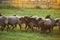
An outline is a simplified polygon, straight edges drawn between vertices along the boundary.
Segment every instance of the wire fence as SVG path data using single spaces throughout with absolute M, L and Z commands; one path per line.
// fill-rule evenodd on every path
M 37 1 L 39 0 L 34 0 L 26 1 L 22 0 L 24 1 L 20 0 L 0 0 L 0 8 L 60 8 L 60 4 L 57 3 L 57 0 L 46 0 L 48 1 L 41 0 Z

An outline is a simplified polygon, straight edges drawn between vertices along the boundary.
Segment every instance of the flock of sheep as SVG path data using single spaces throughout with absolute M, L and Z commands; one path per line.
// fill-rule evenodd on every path
M 35 28 L 42 32 L 47 32 L 47 29 L 49 33 L 52 32 L 54 27 L 57 26 L 58 26 L 59 29 L 58 29 L 60 32 L 60 18 L 57 18 L 53 19 L 49 16 L 51 15 L 47 15 L 44 19 L 37 16 L 18 16 L 14 15 L 10 16 L 5 16 L 0 14 L 0 30 L 2 31 L 6 29 L 7 31 L 12 30 L 16 27 L 17 27 L 18 24 L 20 28 L 21 31 L 22 24 L 23 24 L 27 25 L 25 27 L 26 31 L 30 29 L 33 31 L 34 31 L 34 27 L 37 27 Z

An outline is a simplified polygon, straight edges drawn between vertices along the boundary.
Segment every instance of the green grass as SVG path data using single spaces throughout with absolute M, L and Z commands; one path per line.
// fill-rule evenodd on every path
M 20 16 L 27 16 L 28 14 L 28 16 L 32 15 L 36 15 L 40 17 L 44 17 L 49 14 L 50 14 L 52 18 L 55 18 L 60 17 L 60 10 L 56 10 L 52 9 L 48 10 L 49 9 L 0 9 L 0 12 L 4 13 L 3 14 L 8 16 L 9 15 L 16 14 Z
M 18 27 L 14 29 L 16 30 L 14 31 L 15 30 L 11 31 L 11 29 L 9 32 L 5 31 L 0 31 L 0 40 L 60 40 L 60 33 L 58 29 L 58 27 L 55 27 L 52 33 L 48 34 L 44 34 L 46 33 L 42 34 L 39 32 L 35 30 L 34 32 L 30 31 L 26 32 L 24 28 L 21 29 L 23 30 L 19 30 L 19 27 Z M 15 13 L 19 16 L 27 16 L 36 15 L 40 17 L 44 17 L 49 14 L 50 14 L 52 18 L 60 18 L 60 10 L 56 10 L 52 9 L 48 10 L 49 9 L 0 9 L 0 12 L 7 16 L 10 16 L 14 14 Z
M 24 30 L 20 31 L 15 31 L 17 30 L 13 31 L 8 31 L 10 32 L 3 31 L 1 32 L 0 30 L 0 40 L 60 40 L 60 34 L 59 33 L 55 33 L 54 31 L 54 33 L 46 34 L 42 34 L 36 31 L 34 32 L 28 32 L 30 31 L 26 32 Z

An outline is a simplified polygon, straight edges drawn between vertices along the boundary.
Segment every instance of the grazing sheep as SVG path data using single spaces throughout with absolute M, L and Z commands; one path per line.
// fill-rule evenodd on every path
M 56 18 L 54 19 L 54 23 L 55 25 L 53 26 L 58 26 L 59 28 L 59 32 L 60 30 L 60 18 Z
M 8 20 L 5 16 L 1 16 L 0 14 L 0 22 L 1 30 L 2 32 L 8 23 Z
M 23 23 L 24 25 L 24 16 L 19 16 L 19 23 L 20 31 Z
M 32 18 L 32 17 L 27 17 L 27 16 L 23 18 L 25 19 L 25 24 L 26 24 L 26 27 L 25 28 L 27 28 L 27 31 L 30 28 L 32 29 L 32 31 L 35 31 L 33 30 L 33 27 L 38 27 L 38 21 L 35 18 Z M 27 27 L 28 27 L 28 28 Z
M 51 23 L 53 23 L 51 19 L 41 19 L 39 22 L 41 23 L 39 24 L 41 28 L 42 33 L 43 32 L 47 32 L 47 31 L 51 32 L 53 29 L 53 24 Z
M 19 23 L 19 18 L 18 17 L 13 15 L 14 16 L 9 16 L 8 19 L 8 27 L 10 25 L 12 27 L 12 31 L 16 26 L 17 28 L 17 24 Z

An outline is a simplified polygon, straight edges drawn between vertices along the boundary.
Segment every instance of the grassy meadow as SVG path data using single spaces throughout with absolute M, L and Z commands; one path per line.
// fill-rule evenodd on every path
M 50 14 L 52 18 L 55 18 L 60 17 L 60 10 L 58 10 L 54 9 L 56 10 L 52 9 L 47 10 L 49 9 L 0 9 L 0 12 L 7 16 L 11 16 L 11 15 L 15 14 L 19 16 L 28 16 L 35 15 L 40 17 L 44 17 L 49 14 Z
M 60 33 L 58 29 L 58 27 L 55 27 L 52 33 L 48 34 L 43 33 L 43 34 L 39 32 L 38 32 L 36 29 L 33 33 L 30 29 L 27 33 L 24 28 L 24 26 L 21 31 L 19 28 L 19 26 L 17 27 L 13 30 L 8 31 L 8 32 L 4 30 L 5 31 L 0 31 L 0 40 L 60 40 Z M 8 16 L 13 16 L 11 15 L 15 14 L 19 16 L 28 16 L 35 15 L 43 18 L 47 15 L 50 14 L 53 19 L 56 18 L 60 18 L 60 10 L 52 9 L 47 10 L 49 9 L 0 9 L 0 11 L 3 15 Z

